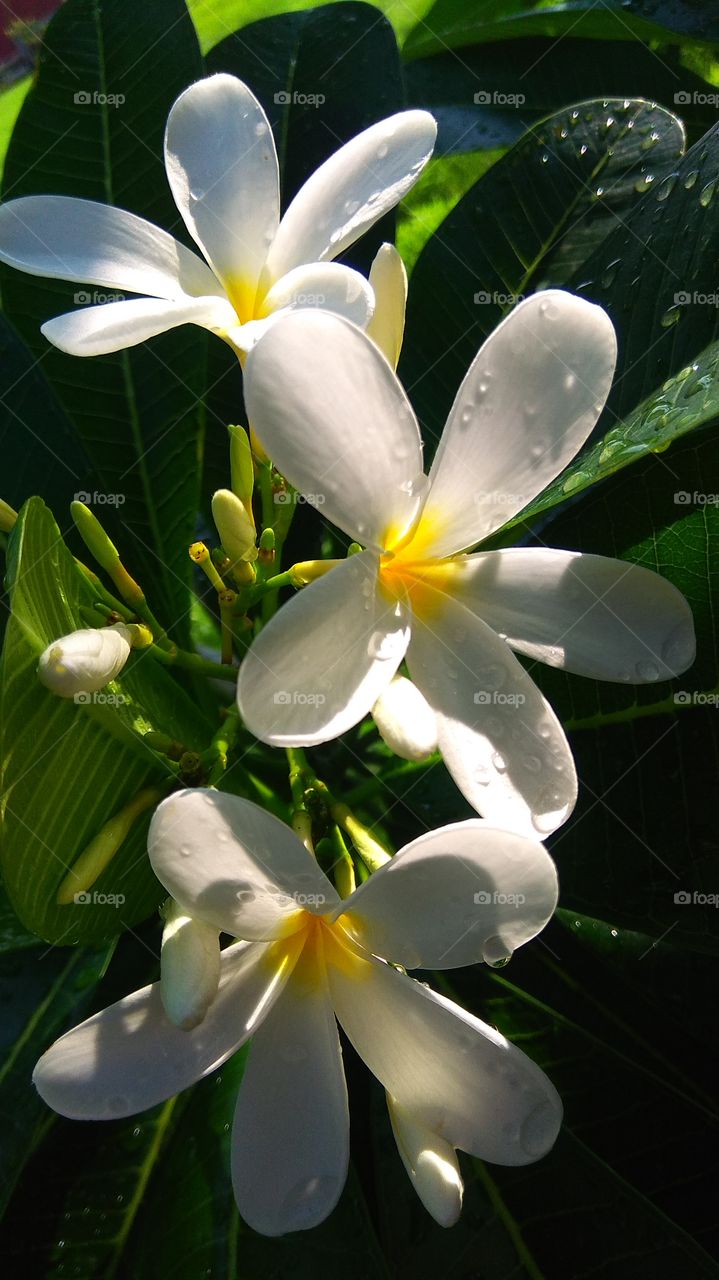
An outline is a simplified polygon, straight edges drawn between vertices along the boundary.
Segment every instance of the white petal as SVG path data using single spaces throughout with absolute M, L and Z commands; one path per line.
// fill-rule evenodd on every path
M 184 1030 L 192 1029 L 201 1022 L 217 993 L 220 975 L 220 951 L 219 932 L 216 928 L 186 914 L 175 902 L 167 908 L 161 944 L 161 998 L 167 1016 L 172 1023 Z
M 403 676 L 397 674 L 383 691 L 372 709 L 372 715 L 382 738 L 394 753 L 405 759 L 415 761 L 425 759 L 437 749 L 437 722 L 433 711 L 417 687 Z
M 409 844 L 365 882 L 343 904 L 341 910 L 347 912 L 348 927 L 366 950 L 408 968 L 447 969 L 510 956 L 514 950 L 536 936 L 550 919 L 557 904 L 558 888 L 555 864 L 539 842 L 506 831 L 494 829 L 477 819 L 434 829 Z
M 521 302 L 488 338 L 471 365 L 453 404 L 430 474 L 431 490 L 423 516 L 437 529 L 431 554 L 445 556 L 475 545 L 517 513 L 561 472 L 587 439 L 603 407 L 610 388 L 616 359 L 616 336 L 610 319 L 601 308 L 560 290 L 546 290 Z
M 386 243 L 381 246 L 372 264 L 368 281 L 375 296 L 375 311 L 365 330 L 385 356 L 394 369 L 397 365 L 403 341 L 408 284 L 406 271 L 401 257 L 393 245 Z
M 276 938 L 296 929 L 302 924 L 302 909 L 319 914 L 339 901 L 337 894 L 312 857 L 288 826 L 250 801 L 228 793 L 199 788 L 182 790 L 167 798 L 154 812 L 148 835 L 148 851 L 154 871 L 171 895 L 191 914 L 235 936 L 253 939 Z
M 134 214 L 104 204 L 68 197 L 51 195 L 24 197 L 0 205 L 0 260 L 32 275 L 89 283 L 106 288 L 179 300 L 186 295 L 197 296 L 222 293 L 219 284 L 204 262 L 167 233 Z
M 393 532 L 405 530 L 415 518 L 425 492 L 420 433 L 414 413 L 393 371 L 371 340 L 350 323 L 326 313 L 303 311 L 279 318 L 248 357 L 244 385 L 248 415 L 268 454 L 288 480 L 320 507 L 324 516 L 360 542 L 383 546 Z
M 453 1226 L 460 1216 L 464 1190 L 455 1149 L 437 1134 L 417 1123 L 413 1115 L 387 1093 L 388 1112 L 400 1156 L 417 1194 L 430 1215 L 443 1227 Z
M 355 725 L 367 714 L 403 659 L 409 639 L 407 612 L 398 602 L 387 599 L 378 586 L 377 559 L 370 551 L 349 557 L 291 599 L 259 634 L 239 669 L 238 699 L 241 715 L 248 729 L 263 741 L 276 745 L 308 745 L 333 739 Z
M 410 674 L 438 716 L 440 749 L 449 772 L 464 795 L 490 823 L 534 837 L 547 835 L 565 821 L 577 800 L 577 780 L 573 759 L 563 729 L 547 702 L 504 641 L 459 601 L 427 588 L 426 600 L 434 600 L 435 607 L 421 619 L 413 615 L 412 639 L 407 658 Z
M 60 638 L 46 647 L 38 660 L 38 678 L 49 690 L 59 696 L 67 698 L 100 690 L 117 676 L 124 666 L 131 652 L 130 633 L 123 623 L 109 627 L 80 629 Z
M 279 170 L 272 132 L 262 107 L 246 85 L 231 75 L 218 74 L 196 82 L 181 94 L 169 113 L 165 138 L 165 163 L 174 198 L 189 231 L 237 304 L 242 319 L 250 319 L 250 314 L 241 314 L 245 306 L 251 307 L 269 244 L 275 234 L 279 218 Z
M 356 959 L 352 966 L 331 965 L 328 972 L 336 1015 L 353 1046 L 393 1098 L 423 1126 L 451 1145 L 488 1161 L 509 1165 L 528 1164 L 548 1152 L 556 1138 L 562 1114 L 560 1099 L 547 1077 L 530 1059 L 495 1030 L 455 1004 L 381 961 Z
M 695 639 L 691 610 L 684 596 L 670 582 L 644 567 L 616 559 L 561 550 L 534 548 L 515 548 L 465 557 L 457 566 L 456 590 L 459 597 L 494 629 L 507 636 L 508 643 L 530 657 L 577 674 L 604 680 L 642 682 L 671 678 L 685 670 L 695 659 Z
M 367 280 L 358 272 L 346 266 L 335 263 L 314 263 L 293 269 L 279 279 L 268 292 L 262 302 L 262 312 L 266 314 L 281 310 L 320 309 L 340 315 L 359 327 L 364 327 L 372 315 L 374 304 L 373 290 Z
M 66 353 L 77 356 L 91 356 L 107 354 L 139 344 L 152 337 L 187 323 L 191 323 L 222 333 L 235 322 L 234 311 L 223 298 L 207 297 L 173 302 L 154 298 L 140 298 L 87 307 L 58 316 L 42 325 L 42 334 L 55 346 Z
M 337 257 L 383 215 L 397 204 L 416 182 L 432 153 L 436 137 L 436 123 L 428 112 L 413 110 L 398 113 L 368 128 L 342 147 L 314 172 L 295 197 L 284 215 L 268 256 L 268 267 L 274 280 L 298 264 Z
M 336 1205 L 346 1180 L 349 1152 L 349 1121 L 346 1087 L 337 1027 L 324 975 L 311 973 L 312 957 L 303 954 L 281 998 L 253 1039 L 239 1095 L 232 1134 L 232 1180 L 239 1211 L 250 1227 L 270 1237 L 312 1228 L 326 1218 Z
M 142 989 L 95 1015 L 59 1039 L 39 1060 L 32 1080 L 44 1101 L 57 1112 L 72 1119 L 115 1119 L 137 1113 L 170 1098 L 217 1068 L 247 1040 L 279 994 L 292 968 L 286 943 L 284 966 L 271 964 L 271 944 L 239 944 L 229 947 L 222 955 L 219 992 L 199 1027 L 185 1032 L 172 1024 L 163 1010 L 159 982 Z

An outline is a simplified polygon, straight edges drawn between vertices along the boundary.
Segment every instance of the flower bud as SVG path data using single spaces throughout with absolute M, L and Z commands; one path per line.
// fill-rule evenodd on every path
M 214 495 L 212 501 L 212 514 L 224 549 L 233 564 L 242 561 L 253 561 L 257 555 L 257 549 L 255 545 L 256 533 L 255 527 L 240 499 L 230 490 L 220 489 Z
M 375 295 L 375 311 L 366 327 L 366 332 L 392 365 L 396 369 L 401 350 L 404 331 L 407 291 L 407 274 L 401 257 L 393 245 L 385 243 L 380 248 L 371 266 L 369 281 Z
M 418 761 L 425 759 L 437 749 L 437 726 L 435 714 L 417 687 L 404 676 L 396 675 L 380 696 L 372 709 L 372 714 L 381 737 L 394 753 L 407 760 Z
M 78 694 L 91 693 L 101 689 L 116 677 L 125 665 L 131 649 L 131 632 L 125 624 L 119 623 L 112 626 L 96 629 L 79 629 L 49 644 L 40 657 L 37 670 L 40 681 L 52 692 L 62 697 L 71 698 Z
M 191 1030 L 202 1022 L 217 992 L 220 973 L 220 957 L 219 930 L 188 915 L 179 904 L 170 901 L 166 910 L 161 949 L 161 979 L 160 990 L 163 1006 L 170 1021 L 183 1030 Z
M 440 1226 L 451 1227 L 457 1222 L 462 1208 L 463 1184 L 455 1149 L 441 1136 L 417 1122 L 409 1110 L 401 1106 L 388 1092 L 386 1096 L 391 1124 L 401 1159 L 416 1191 L 425 1208 Z

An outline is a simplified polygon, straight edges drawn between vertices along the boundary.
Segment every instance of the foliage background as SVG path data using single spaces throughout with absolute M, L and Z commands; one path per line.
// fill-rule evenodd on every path
M 554 282 L 604 304 L 618 329 L 621 364 L 594 442 L 512 531 L 511 536 L 643 561 L 684 589 L 695 610 L 700 649 L 695 667 L 674 685 L 604 686 L 533 668 L 569 728 L 583 791 L 574 819 L 549 842 L 561 870 L 561 909 L 547 932 L 500 973 L 462 970 L 442 987 L 511 1036 L 547 1070 L 565 1099 L 566 1123 L 555 1151 L 537 1166 L 508 1171 L 465 1160 L 466 1208 L 460 1225 L 443 1233 L 416 1202 L 393 1145 L 381 1092 L 345 1045 L 351 1092 L 354 1167 L 340 1207 L 320 1230 L 271 1242 L 252 1235 L 237 1218 L 228 1179 L 228 1134 L 242 1057 L 185 1095 L 130 1122 L 79 1126 L 49 1114 L 28 1082 L 34 1060 L 60 1031 L 157 975 L 159 889 L 146 869 L 142 823 L 98 887 L 127 894 L 125 911 L 53 907 L 58 878 L 101 823 L 162 767 L 140 738 L 152 726 L 202 746 L 216 723 L 214 703 L 188 679 L 149 680 L 139 662 L 122 677 L 122 715 L 54 703 L 34 681 L 36 655 L 50 638 L 76 624 L 83 590 L 57 528 L 74 550 L 67 503 L 80 490 L 125 494 L 111 530 L 163 619 L 183 643 L 211 640 L 214 626 L 186 554 L 213 488 L 227 481 L 224 423 L 241 418 L 241 374 L 223 346 L 190 327 L 118 356 L 78 362 L 47 347 L 38 324 L 72 305 L 73 287 L 0 271 L 2 497 L 25 509 L 6 551 L 14 617 L 7 625 L 3 663 L 4 884 L 0 916 L 0 1189 L 2 1249 L 10 1274 L 57 1278 L 342 1277 L 477 1280 L 717 1277 L 716 906 L 675 900 L 675 894 L 718 894 L 717 704 L 694 695 L 717 694 L 718 432 L 719 16 L 713 6 L 685 0 L 570 0 L 562 4 L 513 0 L 388 0 L 377 7 L 349 0 L 323 6 L 284 0 L 67 0 L 33 48 L 34 70 L 0 95 L 3 197 L 50 191 L 116 202 L 184 237 L 165 180 L 160 149 L 166 113 L 179 91 L 207 71 L 228 70 L 249 81 L 276 129 L 285 202 L 322 159 L 361 128 L 406 104 L 430 107 L 441 126 L 435 160 L 398 214 L 397 243 L 413 273 L 402 373 L 432 450 L 456 387 L 478 344 L 521 294 Z M 468 812 L 441 763 L 418 770 L 389 757 L 368 724 L 313 754 L 318 770 L 395 844 Z M 283 760 L 246 743 L 226 785 L 244 789 L 254 769 L 272 781 L 280 812 L 289 800 Z M 289 547 L 331 554 L 335 535 L 303 507 Z M 393 226 L 387 219 L 348 258 L 363 269 Z M 123 94 L 120 107 L 81 99 L 96 94 Z

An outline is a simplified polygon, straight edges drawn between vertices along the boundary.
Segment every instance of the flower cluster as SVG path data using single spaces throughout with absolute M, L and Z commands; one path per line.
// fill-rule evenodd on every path
M 317 1225 L 335 1206 L 347 1173 L 349 1124 L 339 1027 L 384 1087 L 398 1150 L 423 1204 L 443 1226 L 456 1221 L 463 1196 L 457 1149 L 501 1164 L 524 1164 L 550 1150 L 562 1119 L 559 1095 L 539 1067 L 495 1030 L 406 972 L 503 962 L 544 928 L 558 903 L 556 868 L 540 840 L 565 823 L 577 799 L 577 774 L 564 729 L 517 655 L 593 679 L 640 683 L 669 678 L 694 661 L 694 632 L 688 603 L 672 585 L 642 565 L 538 545 L 476 549 L 515 517 L 561 472 L 589 438 L 607 399 L 616 360 L 615 330 L 603 309 L 559 289 L 542 290 L 519 304 L 481 347 L 461 384 L 428 474 L 417 419 L 397 374 L 408 280 L 394 247 L 380 249 L 368 278 L 331 261 L 404 196 L 432 154 L 436 125 L 425 111 L 403 112 L 371 127 L 322 164 L 279 218 L 278 166 L 270 125 L 247 85 L 219 74 L 186 89 L 170 112 L 166 135 L 166 173 L 180 213 L 202 259 L 168 234 L 125 211 L 57 196 L 17 199 L 0 207 L 0 259 L 22 270 L 143 295 L 51 319 L 42 330 L 61 350 L 83 356 L 119 350 L 186 322 L 205 326 L 228 342 L 242 361 L 250 433 L 231 427 L 231 488 L 217 491 L 211 505 L 221 544 L 214 556 L 199 542 L 189 552 L 217 588 L 224 637 L 221 670 L 232 674 L 238 615 L 249 627 L 237 682 L 238 722 L 255 738 L 304 762 L 303 749 L 341 736 L 370 714 L 387 746 L 410 761 L 440 755 L 477 818 L 425 832 L 392 857 L 312 772 L 300 780 L 292 828 L 252 800 L 207 783 L 175 790 L 154 810 L 149 833 L 149 861 L 166 892 L 160 980 L 94 1016 L 53 1044 L 37 1065 L 34 1082 L 48 1104 L 66 1117 L 100 1120 L 128 1116 L 168 1098 L 210 1073 L 251 1038 L 232 1134 L 232 1178 L 239 1211 L 252 1227 L 271 1236 Z M 143 597 L 93 516 L 75 511 L 80 533 L 131 609 L 52 643 L 40 659 L 39 678 L 61 697 L 97 690 L 119 675 L 136 647 L 173 661 Z M 281 574 L 270 570 L 279 540 L 264 518 L 259 538 L 253 492 L 260 468 L 276 482 L 275 495 L 304 497 L 353 542 L 343 559 L 300 562 Z M 318 824 L 334 853 L 318 862 Z M 284 585 L 298 589 L 277 611 L 271 603 Z M 322 823 L 305 799 L 323 795 Z

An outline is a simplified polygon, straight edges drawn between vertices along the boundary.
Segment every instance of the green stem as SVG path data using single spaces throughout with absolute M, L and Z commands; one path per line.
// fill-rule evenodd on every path
M 228 664 L 217 663 L 207 660 L 198 655 L 181 650 L 174 646 L 169 650 L 163 649 L 154 644 L 146 649 L 151 656 L 165 665 L 172 667 L 177 667 L 210 677 L 235 681 L 237 677 L 237 668 Z

